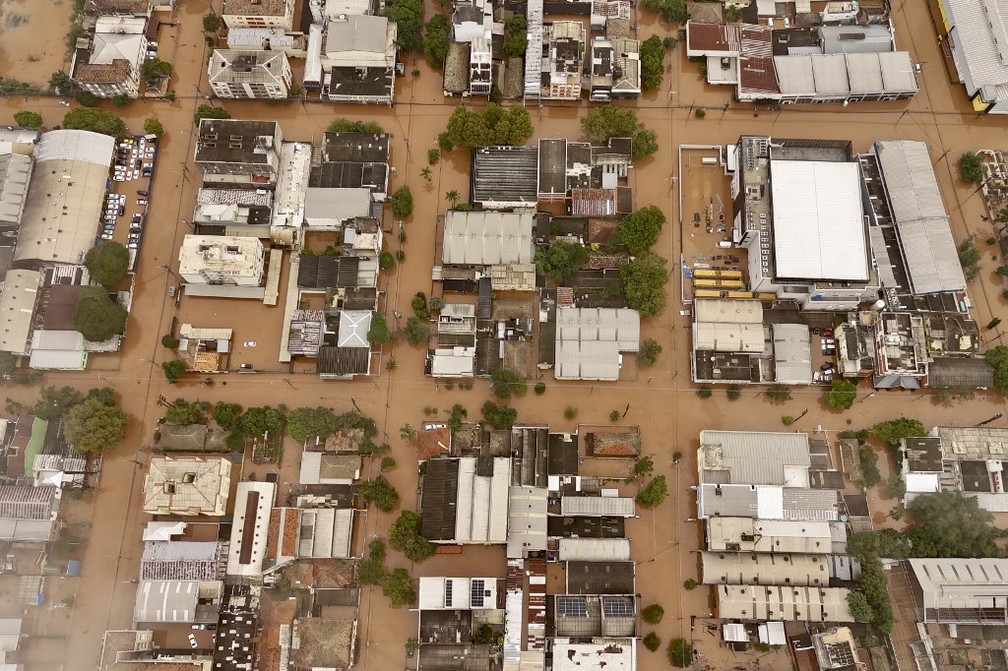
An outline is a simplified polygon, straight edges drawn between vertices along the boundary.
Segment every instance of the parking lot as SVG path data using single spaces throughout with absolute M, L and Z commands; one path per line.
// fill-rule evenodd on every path
M 130 269 L 135 271 L 149 206 L 150 191 L 157 154 L 157 142 L 155 136 L 137 136 L 123 139 L 117 147 L 105 202 L 105 207 L 97 236 L 102 240 L 120 242 L 130 251 Z

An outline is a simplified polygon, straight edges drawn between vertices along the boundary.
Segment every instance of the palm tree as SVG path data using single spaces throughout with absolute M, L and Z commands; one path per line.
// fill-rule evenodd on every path
M 420 172 L 423 179 L 429 183 L 432 179 L 432 172 L 430 168 L 425 166 Z
M 455 207 L 461 198 L 461 197 L 458 191 L 453 189 L 449 191 L 445 194 L 446 199 L 448 200 L 450 204 L 452 209 Z
M 415 435 L 415 429 L 411 425 L 407 423 L 401 427 L 400 431 L 400 435 L 403 440 L 411 440 Z

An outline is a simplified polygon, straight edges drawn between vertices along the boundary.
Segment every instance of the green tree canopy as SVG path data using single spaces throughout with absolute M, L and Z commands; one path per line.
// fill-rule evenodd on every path
M 351 120 L 344 118 L 335 118 L 328 124 L 327 131 L 335 133 L 347 133 L 351 132 L 358 133 L 383 134 L 384 130 L 381 125 L 376 122 L 372 121 Z
M 17 357 L 13 354 L 9 352 L 0 352 L 0 376 L 6 376 L 11 374 L 15 370 L 17 363 Z
M 93 286 L 88 286 L 81 289 L 74 317 L 74 326 L 88 341 L 99 342 L 107 340 L 115 335 L 123 333 L 127 317 L 127 310 L 111 299 L 104 288 Z
M 283 429 L 285 418 L 283 413 L 278 409 L 268 406 L 248 408 L 241 418 L 240 425 L 242 432 L 249 436 L 261 436 L 267 433 L 278 433 Z
M 665 613 L 664 609 L 661 605 L 656 603 L 657 604 L 651 604 L 644 608 L 641 612 L 642 619 L 649 624 L 656 625 L 662 622 Z
M 72 408 L 81 403 L 83 399 L 81 395 L 75 388 L 68 386 L 57 387 L 53 386 L 45 386 L 41 388 L 39 400 L 32 409 L 32 414 L 42 419 L 49 421 L 63 417 Z
M 384 512 L 390 512 L 398 506 L 400 498 L 399 494 L 387 479 L 383 475 L 379 475 L 372 479 L 361 483 L 357 489 L 358 494 L 364 499 L 375 504 L 378 508 Z
M 315 407 L 299 407 L 292 410 L 288 413 L 286 425 L 288 434 L 295 440 L 302 443 L 310 438 L 316 437 L 324 439 L 332 434 L 335 423 L 335 413 L 329 408 L 321 406 Z
M 428 64 L 435 70 L 439 71 L 443 69 L 452 39 L 451 34 L 451 29 L 446 18 L 443 14 L 437 13 L 427 22 L 423 42 L 423 51 Z
M 663 348 L 656 339 L 648 338 L 641 342 L 638 354 L 638 364 L 640 367 L 647 368 L 655 364 L 659 355 L 661 354 Z
M 106 287 L 116 285 L 127 275 L 129 262 L 129 254 L 127 249 L 121 244 L 117 242 L 104 240 L 87 251 L 84 259 L 84 263 L 93 279 Z
M 14 114 L 14 119 L 19 127 L 27 129 L 36 129 L 41 127 L 43 123 L 42 115 L 36 112 L 23 110 Z
M 960 174 L 963 181 L 970 183 L 979 183 L 983 180 L 982 161 L 981 157 L 975 152 L 965 152 L 959 159 Z
M 1003 345 L 999 345 L 985 352 L 985 357 L 988 362 L 992 366 L 994 374 L 994 384 L 1000 390 L 1002 394 L 1008 396 L 1008 346 Z
M 493 428 L 499 430 L 506 430 L 512 427 L 517 418 L 517 409 L 503 404 L 497 404 L 492 401 L 488 400 L 481 406 L 481 411 L 484 421 Z
M 663 226 L 666 222 L 666 217 L 657 206 L 649 205 L 626 216 L 619 222 L 618 229 L 621 240 L 629 253 L 635 256 L 646 252 L 656 243 Z
M 218 107 L 210 105 L 202 104 L 197 107 L 194 116 L 194 125 L 199 126 L 202 119 L 231 119 L 230 113 L 222 107 Z
M 906 510 L 913 522 L 906 534 L 911 546 L 913 555 L 919 557 L 979 558 L 1002 556 L 996 540 L 1004 534 L 993 525 L 993 514 L 980 508 L 977 499 L 954 491 L 947 491 L 936 494 L 915 497 Z
M 421 52 L 423 45 L 423 37 L 424 9 L 422 0 L 390 0 L 386 3 L 384 15 L 397 24 L 397 40 L 400 50 L 408 52 Z
M 61 95 L 66 94 L 72 89 L 72 82 L 69 76 L 65 71 L 61 69 L 53 73 L 49 80 L 49 88 L 53 91 Z
M 620 269 L 620 275 L 624 284 L 624 292 L 629 306 L 645 317 L 657 315 L 663 311 L 666 300 L 666 292 L 665 287 L 668 281 L 667 263 L 664 257 L 648 252 L 641 255 Z
M 202 17 L 203 31 L 210 33 L 215 33 L 220 30 L 223 25 L 223 21 L 221 17 L 212 11 Z
M 642 4 L 647 10 L 659 14 L 666 21 L 672 23 L 685 23 L 688 17 L 685 0 L 644 0 Z
M 415 316 L 409 317 L 402 331 L 403 335 L 409 344 L 416 345 L 423 343 L 430 337 L 430 331 L 427 325 Z
M 203 423 L 205 420 L 205 414 L 210 408 L 210 404 L 205 401 L 198 401 L 189 402 L 182 398 L 176 398 L 165 411 L 164 419 L 167 424 L 184 425 Z
M 632 137 L 641 126 L 634 108 L 607 105 L 605 106 L 591 108 L 589 112 L 582 117 L 581 121 L 583 132 L 593 142 L 605 142 L 614 137 Z
M 492 390 L 495 396 L 500 399 L 508 399 L 512 397 L 517 397 L 524 396 L 527 391 L 527 379 L 514 370 L 502 367 L 493 370 L 490 377 L 492 386 Z
M 117 138 L 126 137 L 127 131 L 125 124 L 121 118 L 114 114 L 97 108 L 80 106 L 70 110 L 65 114 L 62 125 L 66 129 L 87 130 Z
M 875 437 L 886 442 L 892 448 L 898 449 L 902 440 L 906 438 L 924 436 L 926 432 L 925 428 L 920 420 L 901 417 L 896 419 L 880 422 L 874 425 L 872 432 Z
M 855 622 L 862 623 L 870 623 L 875 619 L 876 615 L 874 609 L 870 606 L 864 593 L 857 589 L 853 589 L 848 594 L 847 601 L 850 612 Z
M 660 87 L 663 79 L 665 50 L 660 37 L 653 35 L 641 43 L 639 54 L 641 66 L 641 87 L 643 91 L 651 91 Z
M 407 571 L 402 568 L 396 568 L 383 580 L 382 585 L 383 594 L 389 599 L 390 605 L 394 608 L 411 605 L 416 599 L 416 594 L 410 577 Z
M 537 247 L 535 251 L 535 262 L 538 272 L 547 275 L 559 285 L 564 285 L 586 262 L 588 255 L 586 248 L 582 244 L 568 242 L 563 240 L 555 240 L 550 245 Z
M 967 280 L 972 280 L 979 274 L 979 266 L 982 256 L 980 252 L 973 243 L 971 239 L 968 238 L 959 245 L 958 250 L 959 260 L 965 276 Z
M 693 656 L 691 644 L 685 638 L 676 638 L 669 642 L 667 650 L 667 656 L 673 667 L 680 668 L 686 668 L 692 666 Z
M 213 419 L 224 430 L 231 431 L 238 428 L 242 412 L 242 406 L 238 404 L 223 401 L 219 401 L 214 405 L 213 412 Z
M 435 554 L 436 547 L 421 535 L 421 517 L 411 510 L 404 510 L 394 522 L 389 533 L 389 544 L 393 549 L 401 552 L 412 561 L 421 562 Z
M 380 313 L 373 313 L 367 336 L 369 343 L 382 345 L 388 342 L 391 338 L 391 334 L 384 316 Z
M 161 364 L 163 370 L 166 378 L 169 383 L 174 384 L 179 381 L 186 371 L 185 364 L 181 361 L 176 359 L 174 360 L 166 361 Z
M 64 419 L 64 430 L 67 441 L 77 449 L 84 452 L 105 452 L 115 449 L 122 439 L 130 417 L 119 406 L 106 404 L 97 398 L 91 397 L 70 408 Z
M 851 408 L 857 396 L 857 388 L 855 383 L 849 381 L 839 377 L 834 377 L 829 388 L 824 393 L 824 399 L 827 405 L 831 408 L 839 410 L 845 410 Z
M 636 498 L 638 505 L 647 508 L 653 508 L 663 503 L 667 496 L 668 492 L 666 479 L 664 475 L 660 475 L 653 478 L 646 487 L 639 492 Z
M 399 218 L 409 217 L 413 211 L 413 197 L 410 189 L 408 185 L 403 185 L 396 190 L 391 196 L 389 201 L 393 215 Z
M 157 58 L 153 58 L 144 61 L 141 67 L 141 74 L 145 80 L 152 81 L 171 75 L 173 71 L 173 66 L 167 62 Z
M 449 120 L 445 131 L 439 138 L 439 145 L 444 149 L 449 150 L 455 147 L 471 148 L 481 146 L 493 146 L 502 145 L 509 146 L 522 145 L 533 135 L 534 131 L 529 113 L 525 106 L 515 104 L 506 109 L 492 103 L 485 108 L 479 109 L 469 109 L 462 106 L 456 107 Z
M 160 136 L 164 134 L 164 129 L 163 125 L 157 117 L 147 117 L 144 122 L 144 132 L 148 134 L 152 134 L 156 136 Z
M 505 31 L 504 54 L 511 57 L 519 57 L 524 56 L 527 49 L 527 21 L 525 15 L 520 13 L 516 13 L 505 21 Z

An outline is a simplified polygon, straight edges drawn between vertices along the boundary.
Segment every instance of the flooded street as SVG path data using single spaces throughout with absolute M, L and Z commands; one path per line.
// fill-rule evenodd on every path
M 120 356 L 92 356 L 89 372 L 46 374 L 46 384 L 69 384 L 82 389 L 110 383 L 133 418 L 122 447 L 107 457 L 90 516 L 92 528 L 82 579 L 73 579 L 76 601 L 63 626 L 68 654 L 60 661 L 68 671 L 94 670 L 104 630 L 130 627 L 144 516 L 137 505 L 155 424 L 160 415 L 157 397 L 234 401 L 241 404 L 329 405 L 341 413 L 356 404 L 375 419 L 398 465 L 387 475 L 401 493 L 404 508 L 414 508 L 417 483 L 413 446 L 398 437 L 403 424 L 421 425 L 424 407 L 463 404 L 473 420 L 490 393 L 486 381 L 475 381 L 473 390 L 447 389 L 422 375 L 424 350 L 401 342 L 383 352 L 385 362 L 394 357 L 397 366 L 375 378 L 351 382 L 323 382 L 310 372 L 281 370 L 275 359 L 284 301 L 269 309 L 256 302 L 184 297 L 178 308 L 167 293 L 199 185 L 199 170 L 194 163 L 193 113 L 206 89 L 206 44 L 197 18 L 209 9 L 206 2 L 190 0 L 176 8 L 181 25 L 161 27 L 161 57 L 174 63 L 177 101 L 138 101 L 117 111 L 136 132 L 150 115 L 165 124 L 126 340 Z M 611 410 L 629 408 L 621 423 L 640 426 L 646 453 L 654 456 L 656 472 L 670 479 L 670 500 L 628 523 L 643 604 L 662 603 L 667 616 L 655 629 L 664 640 L 689 636 L 718 669 L 740 664 L 699 626 L 691 633 L 691 616 L 708 617 L 708 589 L 681 590 L 684 579 L 698 578 L 697 553 L 703 539 L 695 517 L 696 452 L 700 429 L 782 430 L 781 416 L 809 413 L 791 428 L 806 431 L 858 428 L 901 415 L 920 418 L 926 424 L 972 425 L 1005 410 L 1004 399 L 992 392 L 943 407 L 910 392 L 872 392 L 863 385 L 853 409 L 843 414 L 826 409 L 819 388 L 795 389 L 792 401 L 778 407 L 752 388 L 732 402 L 720 388 L 708 399 L 699 398 L 690 382 L 688 318 L 679 315 L 680 276 L 673 271 L 665 313 L 642 322 L 642 338 L 656 338 L 665 349 L 650 370 L 627 365 L 619 383 L 556 382 L 546 373 L 547 392 L 515 400 L 520 422 L 549 423 L 555 430 L 574 431 L 578 422 L 608 424 Z M 658 205 L 670 219 L 656 247 L 676 266 L 694 226 L 679 226 L 678 187 L 687 199 L 727 184 L 675 184 L 678 144 L 731 144 L 744 132 L 784 137 L 851 139 L 858 153 L 878 139 L 915 139 L 927 142 L 957 240 L 988 236 L 981 198 L 957 179 L 955 161 L 962 152 L 988 146 L 1000 148 L 1008 120 L 971 114 L 962 87 L 948 80 L 924 3 L 906 2 L 894 19 L 897 43 L 924 64 L 919 96 L 908 103 L 806 106 L 763 112 L 731 102 L 731 90 L 704 84 L 697 64 L 686 62 L 683 44 L 666 54 L 669 70 L 660 89 L 637 102 L 640 119 L 659 134 L 659 153 L 635 165 L 631 178 L 636 206 Z M 404 262 L 382 278 L 387 312 L 410 313 L 409 301 L 416 291 L 430 292 L 437 215 L 445 209 L 448 190 L 468 194 L 469 157 L 461 150 L 441 157 L 428 184 L 419 175 L 456 102 L 443 99 L 440 76 L 419 59 L 398 81 L 394 108 L 219 101 L 235 118 L 279 120 L 286 140 L 317 141 L 335 116 L 379 122 L 392 136 L 392 191 L 406 183 L 413 191 L 416 209 L 405 223 Z M 255 375 L 222 375 L 208 388 L 193 376 L 174 386 L 166 383 L 159 364 L 170 354 L 159 343 L 175 318 L 199 326 L 228 326 L 235 329 L 236 361 L 252 361 L 264 371 Z M 380 590 L 365 588 L 362 603 L 358 667 L 364 671 L 404 668 L 403 641 L 416 633 L 416 612 L 390 609 Z M 39 31 L 5 24 L 0 37 L 0 70 L 19 78 L 48 79 L 63 51 L 62 30 L 39 63 L 28 63 L 24 41 L 41 46 Z M 501 549 L 467 548 L 461 557 L 438 557 L 413 567 L 398 553 L 390 553 L 390 565 L 407 567 L 412 575 L 504 573 Z M 994 270 L 1001 262 L 984 246 L 983 275 L 969 287 L 978 323 L 1008 316 Z M 589 107 L 531 106 L 537 137 L 582 138 L 578 117 Z M 1 102 L 5 119 L 22 108 L 40 111 L 47 126 L 60 124 L 64 110 L 55 99 L 10 98 Z M 357 538 L 385 533 L 393 517 L 371 509 L 362 517 Z M 667 669 L 665 655 L 639 650 L 640 671 Z M 668 34 L 664 25 L 646 16 L 638 18 L 638 37 Z M 787 656 L 775 653 L 761 659 L 760 669 L 791 669 Z M 30 403 L 33 388 L 7 387 L 6 396 Z M 880 520 L 893 504 L 873 493 L 871 503 Z M 4 0 L 4 19 L 32 3 Z M 44 5 L 47 22 L 70 4 Z M 567 405 L 579 410 L 576 421 L 562 419 Z M 285 455 L 285 469 L 299 460 L 296 451 Z M 244 340 L 257 340 L 256 349 L 241 349 Z M 377 464 L 369 463 L 363 476 L 374 476 Z M 674 451 L 684 454 L 678 466 L 671 463 Z M 393 228 L 392 214 L 386 214 L 385 230 Z

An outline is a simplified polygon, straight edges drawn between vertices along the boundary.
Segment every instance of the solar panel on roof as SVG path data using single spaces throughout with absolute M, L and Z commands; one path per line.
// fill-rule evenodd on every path
M 446 608 L 451 608 L 453 601 L 452 597 L 453 587 L 453 580 L 447 580 L 445 584 L 445 593 L 444 604 Z
M 634 614 L 633 603 L 626 599 L 603 598 L 602 602 L 604 617 L 632 617 Z
M 556 599 L 556 607 L 559 614 L 565 617 L 587 617 L 587 603 L 584 598 L 572 596 L 558 596 Z

